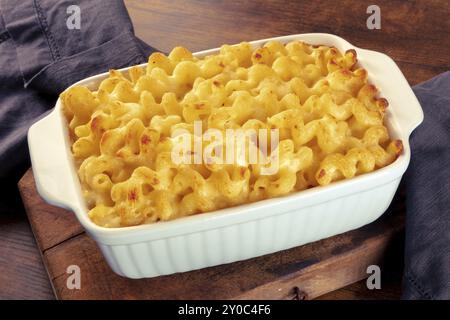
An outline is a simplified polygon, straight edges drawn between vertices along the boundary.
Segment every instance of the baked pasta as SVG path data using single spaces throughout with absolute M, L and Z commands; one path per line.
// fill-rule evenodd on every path
M 68 123 L 72 151 L 91 220 L 100 227 L 122 227 L 157 222 L 285 195 L 370 172 L 388 165 L 394 161 L 402 151 L 402 141 L 391 139 L 383 120 L 389 103 L 378 95 L 377 88 L 368 82 L 366 70 L 358 66 L 356 53 L 353 49 L 341 54 L 336 48 L 322 45 L 316 47 L 300 41 L 284 44 L 271 40 L 262 47 L 254 49 L 246 41 L 235 46 L 223 45 L 218 53 L 197 59 L 184 47 L 175 47 L 168 56 L 161 53 L 152 53 L 146 67 L 135 66 L 129 69 L 127 75 L 112 69 L 94 92 L 83 86 L 73 86 L 61 94 L 64 113 Z M 242 161 L 227 163 L 208 161 L 174 162 L 173 151 L 180 137 L 190 136 L 194 142 L 205 139 L 194 132 L 194 123 L 201 123 L 203 130 L 212 129 L 222 132 L 232 129 L 251 129 L 277 132 L 275 147 L 270 150 L 262 150 L 259 136 L 252 140 L 253 152 L 277 155 L 277 171 L 263 175 L 262 170 L 267 164 L 249 162 L 250 151 L 246 151 Z M 201 149 L 187 154 L 188 158 L 210 146 L 204 140 Z M 184 130 L 185 135 L 173 135 L 179 129 Z M 228 147 L 224 142 L 219 147 Z

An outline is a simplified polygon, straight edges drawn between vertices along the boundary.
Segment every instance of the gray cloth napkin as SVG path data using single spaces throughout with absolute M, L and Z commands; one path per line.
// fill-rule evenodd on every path
M 73 83 L 86 77 L 107 71 L 112 68 L 120 68 L 146 62 L 149 54 L 155 50 L 136 37 L 126 8 L 122 0 L 103 1 L 80 0 L 74 1 L 32 0 L 0 0 L 0 181 L 2 181 L 2 192 L 0 192 L 0 212 L 15 212 L 21 205 L 16 186 L 17 181 L 29 166 L 28 151 L 26 136 L 28 128 L 53 106 L 60 92 Z M 69 29 L 68 24 L 72 26 L 75 11 L 69 9 L 74 4 L 78 6 L 80 20 L 79 29 Z
M 450 152 L 450 72 L 446 72 L 424 83 L 417 85 L 413 89 L 420 102 L 424 112 L 424 121 L 413 133 L 410 140 L 412 151 L 411 163 L 404 178 L 406 189 L 406 217 L 405 266 L 403 284 L 403 299 L 450 299 Z

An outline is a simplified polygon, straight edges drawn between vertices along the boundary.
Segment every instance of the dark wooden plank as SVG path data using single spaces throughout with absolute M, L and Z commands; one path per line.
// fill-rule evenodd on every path
M 190 272 L 149 279 L 131 280 L 117 276 L 110 270 L 94 242 L 83 232 L 77 235 L 72 233 L 66 234 L 67 239 L 47 248 L 41 247 L 47 268 L 58 298 L 65 299 L 229 299 L 289 299 L 299 297 L 314 298 L 365 278 L 367 266 L 373 264 L 381 265 L 390 249 L 394 246 L 402 232 L 404 224 L 403 209 L 403 200 L 399 199 L 391 208 L 390 214 L 386 214 L 376 222 L 357 230 L 285 251 L 252 259 Z M 37 240 L 46 242 L 48 231 L 52 234 L 57 230 L 64 234 L 63 228 L 78 230 L 78 222 L 68 218 L 63 224 L 54 217 L 60 215 L 63 210 L 56 210 L 41 199 L 35 192 L 33 176 L 28 173 L 22 180 L 20 186 L 21 193 L 26 196 L 25 203 L 32 198 L 33 206 L 26 205 L 29 218 L 33 223 Z M 81 290 L 69 290 L 65 284 L 69 275 L 65 272 L 70 265 L 78 265 L 81 270 L 82 281 Z M 36 215 L 44 218 L 36 219 Z
M 367 288 L 366 279 L 355 283 L 338 290 L 328 293 L 317 298 L 320 300 L 371 300 L 375 299 L 382 300 L 392 300 L 401 298 L 402 277 L 404 264 L 404 256 L 403 252 L 404 244 L 404 233 L 399 233 L 394 236 L 388 249 L 385 253 L 382 264 L 380 265 L 381 273 L 381 289 L 374 289 L 370 290 Z
M 367 277 L 366 270 L 367 266 L 373 264 L 381 265 L 396 236 L 400 233 L 402 216 L 391 215 L 370 226 L 311 244 L 273 254 L 244 261 L 178 274 L 148 279 L 132 280 L 115 275 L 106 264 L 95 244 L 87 235 L 82 234 L 44 252 L 46 262 L 59 299 L 293 299 L 299 297 L 311 299 Z M 73 264 L 78 265 L 81 271 L 81 290 L 69 290 L 66 286 L 68 275 L 66 271 L 68 266 Z M 389 231 L 380 234 L 375 230 L 379 228 Z
M 390 55 L 400 66 L 408 80 L 413 85 L 426 80 L 450 68 L 450 38 L 447 33 L 450 28 L 450 2 L 445 0 L 420 1 L 382 0 L 375 2 L 381 8 L 381 30 L 369 30 L 366 25 L 368 2 L 348 0 L 338 1 L 298 1 L 294 0 L 282 1 L 271 0 L 259 1 L 191 1 L 179 0 L 169 1 L 159 0 L 151 1 L 125 0 L 128 9 L 136 28 L 136 32 L 143 40 L 161 50 L 166 51 L 177 45 L 183 45 L 193 51 L 217 47 L 224 43 L 234 43 L 245 40 L 253 40 L 276 36 L 300 33 L 323 32 L 339 35 L 359 47 L 380 51 Z
M 0 299 L 53 299 L 54 295 L 38 249 L 25 215 L 23 212 L 17 212 L 13 214 L 0 215 Z
M 334 291 L 319 297 L 315 300 L 396 300 L 401 299 L 401 283 L 399 280 L 401 277 L 401 273 L 399 273 L 385 280 L 382 280 L 382 285 L 380 290 L 375 289 L 369 290 L 367 287 L 366 280 L 364 280 L 357 282 L 339 290 Z
M 30 168 L 19 182 L 19 188 L 24 205 L 27 212 L 33 212 L 33 215 L 28 215 L 30 223 L 40 248 L 43 251 L 83 232 L 83 229 L 72 212 L 56 207 L 48 205 L 42 206 L 42 199 L 38 196 L 34 179 Z

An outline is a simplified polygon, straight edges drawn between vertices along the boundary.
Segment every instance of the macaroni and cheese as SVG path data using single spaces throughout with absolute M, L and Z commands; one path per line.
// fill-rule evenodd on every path
M 196 58 L 185 48 L 176 46 L 168 56 L 161 53 L 152 53 L 146 67 L 132 67 L 126 75 L 112 69 L 107 79 L 103 80 L 94 92 L 83 86 L 73 86 L 62 93 L 63 111 L 68 122 L 71 146 L 83 192 L 92 222 L 105 227 L 120 227 L 151 223 L 285 195 L 373 171 L 392 163 L 402 151 L 402 141 L 391 139 L 383 120 L 389 102 L 379 97 L 376 87 L 368 82 L 366 70 L 358 66 L 356 52 L 350 49 L 343 54 L 333 47 L 311 45 L 296 40 L 287 44 L 270 41 L 260 48 L 253 49 L 250 44 L 244 42 L 235 46 L 224 45 L 217 54 Z M 259 136 L 251 142 L 258 152 L 271 157 L 277 155 L 277 170 L 271 174 L 263 174 L 265 164 L 248 162 L 249 150 L 243 160 L 232 163 L 208 161 L 178 162 L 173 160 L 173 151 L 179 138 L 174 132 L 183 129 L 193 142 L 205 139 L 194 132 L 194 123 L 200 123 L 203 129 L 214 129 L 224 133 L 228 130 L 247 129 L 277 131 L 277 140 L 273 148 L 262 148 Z M 188 156 L 205 150 L 211 142 L 204 141 L 202 147 Z

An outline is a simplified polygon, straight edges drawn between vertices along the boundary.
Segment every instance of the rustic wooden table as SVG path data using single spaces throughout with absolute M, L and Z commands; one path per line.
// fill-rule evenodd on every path
M 163 51 L 169 51 L 174 45 L 183 45 L 194 51 L 218 46 L 222 44 L 289 34 L 316 32 L 334 33 L 348 40 L 354 45 L 383 52 L 390 55 L 398 64 L 412 86 L 450 69 L 450 39 L 448 35 L 450 28 L 450 3 L 446 0 L 422 1 L 375 1 L 381 9 L 381 30 L 369 30 L 366 25 L 368 2 L 358 1 L 273 1 L 269 0 L 247 1 L 205 1 L 125 0 L 135 28 L 136 34 L 146 42 Z M 17 298 L 52 299 L 54 296 L 44 268 L 25 214 L 21 212 L 0 216 L 0 298 Z M 384 283 L 384 289 L 377 291 L 367 291 L 364 280 L 321 297 L 331 299 L 398 298 L 400 294 L 401 259 L 397 257 L 403 254 L 399 248 L 398 255 L 393 258 L 396 265 Z

